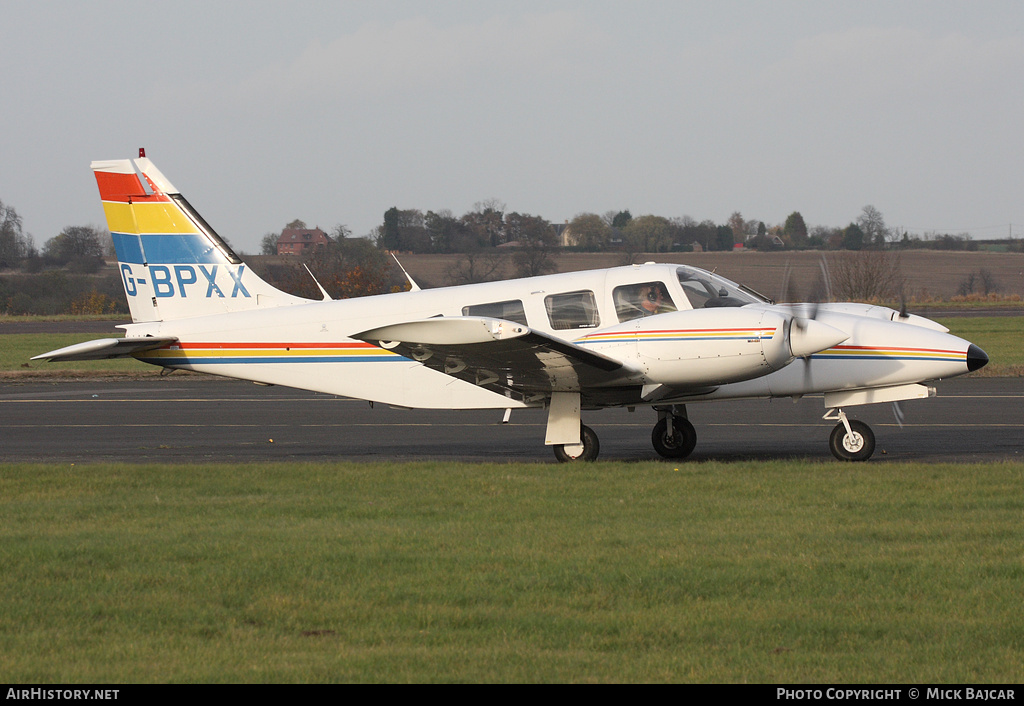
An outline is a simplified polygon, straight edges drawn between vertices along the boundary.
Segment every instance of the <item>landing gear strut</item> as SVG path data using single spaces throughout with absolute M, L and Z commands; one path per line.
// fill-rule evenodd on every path
M 870 427 L 863 422 L 856 420 L 849 420 L 841 408 L 828 411 L 823 418 L 827 420 L 840 420 L 831 433 L 829 442 L 830 450 L 837 459 L 850 462 L 865 461 L 873 454 L 875 447 L 875 437 Z
M 685 405 L 674 405 L 666 408 L 655 408 L 659 415 L 659 420 L 654 427 L 652 433 L 652 444 L 657 453 L 665 458 L 681 459 L 690 455 L 695 447 L 697 439 L 696 432 L 693 426 L 687 419 Z

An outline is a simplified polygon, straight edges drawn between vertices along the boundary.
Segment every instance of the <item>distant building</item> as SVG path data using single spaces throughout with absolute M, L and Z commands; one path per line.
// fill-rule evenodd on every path
M 277 255 L 288 255 L 299 254 L 314 249 L 326 247 L 331 241 L 325 232 L 318 228 L 307 229 L 285 228 L 277 240 Z
M 567 219 L 564 224 L 553 224 L 552 227 L 555 231 L 557 239 L 558 245 L 562 247 L 571 247 L 579 245 L 579 239 L 572 231 L 569 221 Z

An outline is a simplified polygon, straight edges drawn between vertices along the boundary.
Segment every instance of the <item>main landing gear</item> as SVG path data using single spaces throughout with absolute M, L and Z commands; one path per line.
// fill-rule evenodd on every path
M 581 424 L 580 429 L 581 444 L 559 444 L 553 446 L 554 454 L 558 462 L 595 461 L 599 453 L 600 447 L 597 435 L 591 428 Z
M 678 460 L 688 457 L 696 447 L 697 435 L 694 427 L 688 420 L 685 404 L 654 407 L 658 414 L 658 420 L 652 431 L 651 438 L 655 451 L 664 458 Z M 830 434 L 829 446 L 832 453 L 837 459 L 850 462 L 865 461 L 871 457 L 875 448 L 875 438 L 870 426 L 858 420 L 849 420 L 842 408 L 833 408 L 824 415 L 823 419 L 839 421 Z M 560 462 L 595 461 L 599 455 L 600 445 L 596 434 L 591 428 L 579 423 L 575 415 L 575 423 L 580 425 L 580 443 L 553 444 L 555 458 Z M 574 407 L 573 414 L 578 416 L 578 407 Z M 565 434 L 563 439 L 571 435 Z
M 696 446 L 697 438 L 695 429 L 688 419 L 686 413 L 685 405 L 675 405 L 668 407 L 655 407 L 660 418 L 652 430 L 652 444 L 657 453 L 665 458 L 676 459 L 681 459 L 690 455 Z
M 681 459 L 690 455 L 696 446 L 697 436 L 694 428 L 687 418 L 685 405 L 674 405 L 655 408 L 660 418 L 652 430 L 652 444 L 659 455 L 671 459 Z M 553 444 L 554 455 L 559 462 L 593 461 L 597 458 L 600 448 L 598 437 L 592 429 L 580 424 L 580 444 Z

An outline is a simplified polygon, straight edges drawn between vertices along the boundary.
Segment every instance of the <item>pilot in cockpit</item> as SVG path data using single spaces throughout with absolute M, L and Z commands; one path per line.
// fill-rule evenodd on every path
M 640 299 L 639 304 L 645 316 L 658 314 L 667 311 L 674 310 L 674 307 L 670 308 L 665 308 L 665 295 L 660 284 L 651 284 L 642 286 L 639 293 Z
M 616 288 L 615 293 L 616 304 L 619 321 L 624 321 L 674 311 L 676 308 L 670 296 L 665 292 L 664 285 L 658 282 L 648 282 L 632 285 L 627 285 Z

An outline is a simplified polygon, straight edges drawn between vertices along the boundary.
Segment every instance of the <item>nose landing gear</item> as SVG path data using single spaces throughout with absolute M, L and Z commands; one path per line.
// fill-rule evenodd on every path
M 831 433 L 829 442 L 830 450 L 837 459 L 850 462 L 865 461 L 873 454 L 875 447 L 875 437 L 870 427 L 863 422 L 856 420 L 849 420 L 841 408 L 837 408 L 828 411 L 823 418 L 827 420 L 835 420 L 839 421 Z

